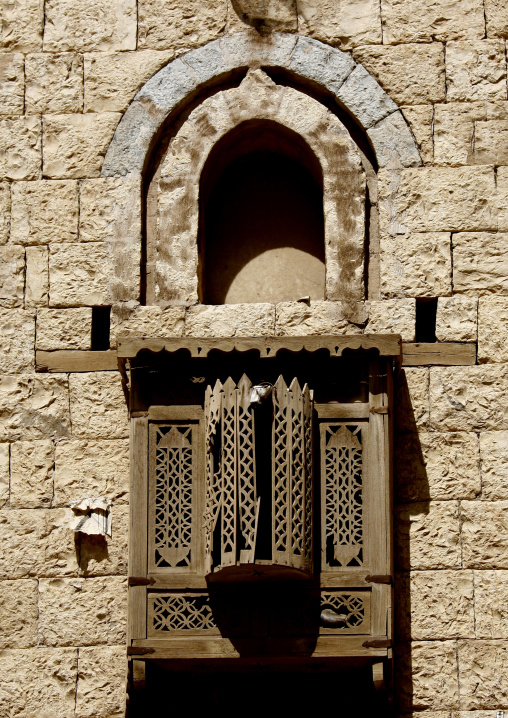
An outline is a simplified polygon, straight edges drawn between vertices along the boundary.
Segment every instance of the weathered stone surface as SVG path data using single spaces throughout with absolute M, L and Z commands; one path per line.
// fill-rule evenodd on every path
M 116 305 L 112 307 L 110 335 L 110 348 L 117 348 L 118 337 L 178 337 L 183 336 L 186 311 L 184 307 L 169 307 L 165 308 L 153 306 L 138 306 L 133 308 L 123 305 Z
M 480 452 L 482 488 L 482 494 L 483 498 L 491 500 L 504 499 L 508 499 L 508 431 L 496 431 L 494 432 L 484 432 L 480 434 Z
M 16 245 L 0 246 L 0 306 L 7 308 L 17 307 L 23 304 L 25 258 L 24 248 Z
M 260 32 L 294 32 L 298 26 L 296 0 L 227 0 L 228 13 L 227 18 L 228 33 L 238 32 L 250 26 Z
M 347 320 L 348 308 L 337 302 L 317 301 L 309 302 L 283 302 L 276 305 L 276 335 L 281 336 L 292 336 L 361 333 L 361 328 Z M 359 313 L 365 315 L 360 317 L 360 323 L 365 320 L 366 314 L 361 306 Z
M 18 374 L 33 370 L 34 364 L 35 319 L 33 312 L 18 309 L 6 310 L 0 309 L 0 373 L 7 374 Z
M 389 46 L 379 46 L 361 47 L 355 50 L 354 56 L 377 81 L 396 103 L 411 105 L 423 103 L 445 101 L 445 80 L 444 47 L 439 42 L 430 44 L 404 44 Z
M 73 435 L 77 438 L 102 439 L 116 439 L 128 436 L 127 410 L 119 374 L 110 372 L 91 372 L 93 373 L 71 374 L 69 378 L 70 400 Z
M 508 239 L 508 233 L 482 233 L 458 233 L 453 235 L 453 256 L 454 290 L 462 293 L 475 295 L 490 293 L 508 294 L 508 256 L 505 250 Z
M 466 38 L 472 38 L 479 39 L 484 37 L 484 22 L 483 3 L 479 0 L 464 0 L 458 13 L 455 0 L 426 0 L 420 3 L 413 0 L 381 0 L 381 14 L 383 22 L 383 42 L 390 44 L 395 44 L 407 42 L 430 42 L 434 40 L 445 41 Z
M 7 649 L 0 651 L 0 670 L 4 678 L 0 685 L 0 710 L 4 715 L 22 718 L 66 718 L 74 715 L 77 671 L 78 667 L 78 651 L 74 648 L 57 649 L 39 647 L 28 649 Z
M 127 591 L 126 579 L 119 577 L 70 579 L 39 579 L 39 632 L 41 643 L 48 646 L 119 644 L 125 642 Z
M 47 0 L 45 7 L 44 51 L 59 52 L 69 50 L 87 51 L 98 50 L 102 51 L 131 50 L 136 48 L 136 0 L 124 0 L 115 3 L 105 4 L 99 0 L 86 0 L 76 3 L 71 0 Z
M 60 349 L 91 350 L 91 342 L 92 309 L 87 307 L 82 308 L 56 309 L 40 309 L 37 314 L 37 349 L 48 351 Z
M 185 336 L 198 337 L 218 336 L 223 337 L 246 336 L 273 336 L 275 332 L 275 305 L 265 304 L 250 303 L 249 304 L 209 305 L 192 306 L 188 309 L 185 320 Z
M 7 443 L 0 443 L 0 508 L 4 506 L 9 501 L 10 495 L 10 445 Z
M 388 115 L 396 110 L 397 106 L 375 80 L 362 66 L 358 65 L 349 76 L 341 87 L 337 94 L 340 101 L 344 103 L 357 120 L 367 129 L 371 127 Z
M 479 302 L 478 323 L 478 360 L 481 362 L 508 362 L 508 349 L 507 345 L 508 333 L 508 297 L 500 296 L 486 296 L 480 298 Z
M 403 570 L 449 568 L 459 568 L 461 564 L 461 557 L 459 521 L 459 507 L 457 501 L 430 501 L 397 507 L 395 519 L 395 556 L 398 567 Z
M 508 606 L 506 600 L 506 588 L 508 576 L 508 570 L 478 570 L 474 572 L 476 636 L 480 638 L 508 638 Z
M 396 668 L 399 673 L 397 684 L 397 697 L 402 711 L 408 711 L 412 708 L 417 711 L 428 710 L 432 711 L 458 708 L 458 679 L 456 649 L 456 642 L 451 640 L 435 641 L 416 642 L 399 646 L 397 652 L 401 656 L 396 662 Z M 427 715 L 437 718 L 442 715 L 448 718 L 447 714 L 443 714 L 431 712 Z
M 26 248 L 25 303 L 26 308 L 47 306 L 48 302 L 49 288 L 49 251 L 47 246 L 32 246 Z
M 121 117 L 120 113 L 106 112 L 102 113 L 46 115 L 44 121 L 44 175 L 51 178 L 68 178 L 99 177 L 103 160 L 114 133 L 117 124 Z
M 480 476 L 478 436 L 471 432 L 453 432 L 447 433 L 427 432 L 400 434 L 395 444 L 394 467 L 396 494 L 400 502 L 422 501 L 430 499 L 444 500 L 457 499 L 473 499 L 482 491 L 482 482 Z
M 415 139 L 421 159 L 424 164 L 430 164 L 433 162 L 434 152 L 433 129 L 434 115 L 434 108 L 429 105 L 414 105 L 412 106 L 403 106 L 400 109 L 405 119 L 408 123 Z
M 67 526 L 70 517 L 68 511 L 61 509 L 23 509 L 17 510 L 11 509 L 0 512 L 0 578 L 14 579 L 35 576 L 48 576 L 77 575 L 78 566 L 73 532 Z
M 11 496 L 10 505 L 14 508 L 47 508 L 51 505 L 53 498 L 54 450 L 54 442 L 47 440 L 27 441 L 14 442 L 11 446 Z
M 291 57 L 290 68 L 295 72 L 311 80 L 323 85 L 336 94 L 355 66 L 354 60 L 349 54 L 335 50 L 307 37 L 299 37 Z
M 70 430 L 67 376 L 55 374 L 50 376 L 46 375 L 37 375 L 33 376 L 25 375 L 16 376 L 0 375 L 0 441 L 8 441 L 53 438 L 58 438 L 68 435 Z
M 78 187 L 76 181 L 53 181 L 42 180 L 33 182 L 17 182 L 12 185 L 11 232 L 11 242 L 26 245 L 76 241 L 77 235 L 78 211 Z
M 40 0 L 5 0 L 2 4 L 2 21 L 0 27 L 0 47 L 5 50 L 28 52 L 42 49 L 42 37 L 44 17 L 44 3 Z
M 499 167 L 497 173 L 497 184 L 498 196 L 497 198 L 499 210 L 498 225 L 498 229 L 502 231 L 508 231 L 508 167 Z
M 462 101 L 496 99 L 507 100 L 506 71 L 506 64 L 504 42 L 500 40 L 477 40 L 473 41 L 448 42 L 446 48 L 446 68 L 447 100 L 452 101 Z
M 463 562 L 465 566 L 472 568 L 508 568 L 508 501 L 463 501 L 461 505 Z
M 507 403 L 508 387 L 508 366 L 491 364 L 466 367 L 436 367 L 431 369 L 430 386 L 430 413 L 432 426 L 440 430 L 476 430 L 508 428 L 508 407 Z
M 485 0 L 485 11 L 487 34 L 488 37 L 508 37 L 508 8 L 504 0 Z
M 474 123 L 474 135 L 475 139 L 472 157 L 472 162 L 476 164 L 493 164 L 495 165 L 508 164 L 508 120 L 491 120 L 489 121 L 479 121 Z
M 447 639 L 458 638 L 475 638 L 475 618 L 473 602 L 473 571 L 455 571 L 443 570 L 441 571 L 416 571 L 409 574 L 398 574 L 396 584 L 395 595 L 399 602 L 399 611 L 396 610 L 397 629 L 401 640 L 432 640 L 438 637 Z
M 401 334 L 403 341 L 414 342 L 415 322 L 415 299 L 388 299 L 381 301 L 370 301 L 366 302 L 366 307 L 369 317 L 365 330 L 366 333 L 394 333 Z
M 415 431 L 417 427 L 423 428 L 428 424 L 429 418 L 429 368 L 406 368 L 397 374 L 395 386 L 396 395 L 395 404 L 397 408 L 395 415 L 395 425 L 397 433 L 406 433 Z
M 0 118 L 0 178 L 13 180 L 38 179 L 41 168 L 41 118 L 36 116 L 28 116 L 16 118 Z
M 151 50 L 143 51 L 114 53 L 89 53 L 84 57 L 85 112 L 124 112 L 138 90 L 163 66 L 175 55 L 172 50 L 161 51 Z
M 463 341 L 476 342 L 477 338 L 478 316 L 478 301 L 476 298 L 457 295 L 450 297 L 438 297 L 436 320 L 436 337 L 437 341 L 445 341 L 459 342 Z
M 404 167 L 416 167 L 420 165 L 421 161 L 414 138 L 401 113 L 395 112 L 379 122 L 373 127 L 369 129 L 367 133 L 373 145 L 378 163 L 380 167 L 385 167 L 394 162 L 400 163 Z
M 38 595 L 38 584 L 36 580 L 25 579 L 13 581 L 0 581 L 0 620 L 2 627 L 0 638 L 0 648 L 26 648 L 36 645 L 37 639 L 37 625 L 38 611 L 37 607 Z
M 116 177 L 86 180 L 81 183 L 80 198 L 79 240 L 83 242 L 94 241 L 107 241 L 128 243 L 141 241 L 141 192 L 139 179 Z
M 128 562 L 129 508 L 126 504 L 119 504 L 115 503 L 111 509 L 112 531 L 112 536 L 105 539 L 99 536 L 89 536 L 81 533 L 78 540 L 79 546 L 79 574 L 86 577 L 97 576 L 126 575 Z
M 508 685 L 506 681 L 506 677 L 508 670 L 508 641 L 496 640 L 481 640 L 469 641 L 465 640 L 458 643 L 459 684 L 461 701 L 461 707 L 465 709 L 490 709 L 492 715 L 494 708 L 508 704 Z
M 0 182 L 0 245 L 5 244 L 9 237 L 11 216 L 10 218 L 11 208 L 11 189 L 9 183 Z
M 125 645 L 116 646 L 79 648 L 79 667 L 76 697 L 76 718 L 92 718 L 120 716 L 124 714 L 125 707 L 126 675 L 126 668 Z
M 381 29 L 380 6 L 373 0 L 354 0 L 340 6 L 333 0 L 297 0 L 297 5 L 299 17 L 299 29 L 302 34 L 310 35 L 327 43 L 347 49 L 358 45 L 382 42 Z
M 403 169 L 394 177 L 388 169 L 379 171 L 380 221 L 381 231 L 390 234 L 399 234 L 407 231 L 420 232 L 449 231 L 467 231 L 497 229 L 498 224 L 497 215 L 496 189 L 493 168 L 488 167 L 434 168 L 423 167 L 412 169 Z
M 83 56 L 72 52 L 67 53 L 43 53 L 31 54 L 26 57 L 25 64 L 26 90 L 25 99 L 26 113 L 54 113 L 83 112 Z
M 214 0 L 204 3 L 199 0 L 189 0 L 169 6 L 162 0 L 141 0 L 139 6 L 138 49 L 162 49 L 171 48 L 177 52 L 201 45 L 217 37 L 225 29 L 227 17 L 227 4 L 221 0 Z
M 380 242 L 380 259 L 381 291 L 383 296 L 388 298 L 403 297 L 443 297 L 451 294 L 451 249 L 449 233 L 426 233 L 422 232 L 396 236 L 382 235 Z
M 54 506 L 68 506 L 73 502 L 89 496 L 103 496 L 114 501 L 115 509 L 117 504 L 128 500 L 129 467 L 129 441 L 123 440 L 101 440 L 61 441 L 56 445 Z
M 24 56 L 20 53 L 2 53 L 0 56 L 0 115 L 20 115 L 24 113 Z

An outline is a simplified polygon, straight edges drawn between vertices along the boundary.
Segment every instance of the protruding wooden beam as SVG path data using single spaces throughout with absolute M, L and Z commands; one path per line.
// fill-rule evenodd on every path
M 403 366 L 421 366 L 430 365 L 457 366 L 472 365 L 476 364 L 476 344 L 473 343 L 438 342 L 434 343 L 402 343 L 402 362 Z
M 80 372 L 111 371 L 118 370 L 118 365 L 117 354 L 115 350 L 103 351 L 56 350 L 58 351 L 36 351 L 36 371 L 41 372 L 54 372 L 67 373 Z

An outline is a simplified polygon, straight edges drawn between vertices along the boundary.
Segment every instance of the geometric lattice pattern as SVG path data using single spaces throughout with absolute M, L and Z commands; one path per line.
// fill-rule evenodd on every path
M 155 435 L 155 489 L 154 493 L 155 511 L 154 533 L 155 563 L 156 567 L 184 567 L 190 565 L 191 557 L 192 522 L 192 485 L 193 473 L 192 428 L 188 426 L 171 426 L 157 425 Z
M 322 593 L 321 598 L 321 611 L 329 610 L 338 618 L 337 624 L 333 626 L 335 630 L 358 628 L 364 623 L 366 615 L 365 602 L 364 597 L 358 594 L 334 593 Z
M 153 630 L 162 631 L 208 630 L 217 628 L 209 601 L 208 595 L 191 596 L 179 595 L 159 597 L 153 598 Z
M 325 431 L 324 469 L 325 475 L 325 523 L 326 561 L 329 566 L 361 566 L 363 546 L 363 502 L 361 429 L 360 425 L 328 424 Z

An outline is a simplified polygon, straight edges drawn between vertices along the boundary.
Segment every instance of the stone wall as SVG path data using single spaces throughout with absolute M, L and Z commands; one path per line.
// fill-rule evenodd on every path
M 395 445 L 397 608 L 396 701 L 400 716 L 422 711 L 430 718 L 487 718 L 508 707 L 508 264 L 508 106 L 506 52 L 508 7 L 504 0 L 312 0 L 257 2 L 244 0 L 0 0 L 0 626 L 0 715 L 57 718 L 117 718 L 124 713 L 129 426 L 120 377 L 117 372 L 41 373 L 35 370 L 35 350 L 91 349 L 92 306 L 111 305 L 111 348 L 121 333 L 208 336 L 284 335 L 395 331 L 408 343 L 415 340 L 415 300 L 437 296 L 437 340 L 478 343 L 478 364 L 470 367 L 407 367 L 398 377 Z M 187 51 L 230 33 L 247 33 L 251 43 L 268 42 L 272 30 L 306 35 L 349 52 L 398 104 L 415 137 L 423 163 L 421 167 L 388 166 L 379 171 L 380 283 L 354 316 L 338 302 L 156 307 L 139 307 L 141 200 L 140 183 L 130 178 L 100 178 L 102 163 L 120 117 L 138 90 L 159 68 Z M 76 537 L 66 526 L 71 501 L 98 494 L 112 499 L 113 531 L 111 539 Z

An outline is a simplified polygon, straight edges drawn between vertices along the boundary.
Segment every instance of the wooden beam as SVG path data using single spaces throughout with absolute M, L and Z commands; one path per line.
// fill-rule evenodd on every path
M 403 343 L 402 348 L 402 362 L 403 366 L 419 366 L 432 365 L 455 366 L 473 365 L 476 364 L 476 344 L 470 343 L 463 343 L 447 342 L 437 343 Z
M 60 350 L 56 351 L 36 351 L 36 371 L 41 372 L 58 372 L 67 373 L 80 372 L 111 371 L 118 370 L 118 363 L 116 351 L 89 351 L 67 350 Z

